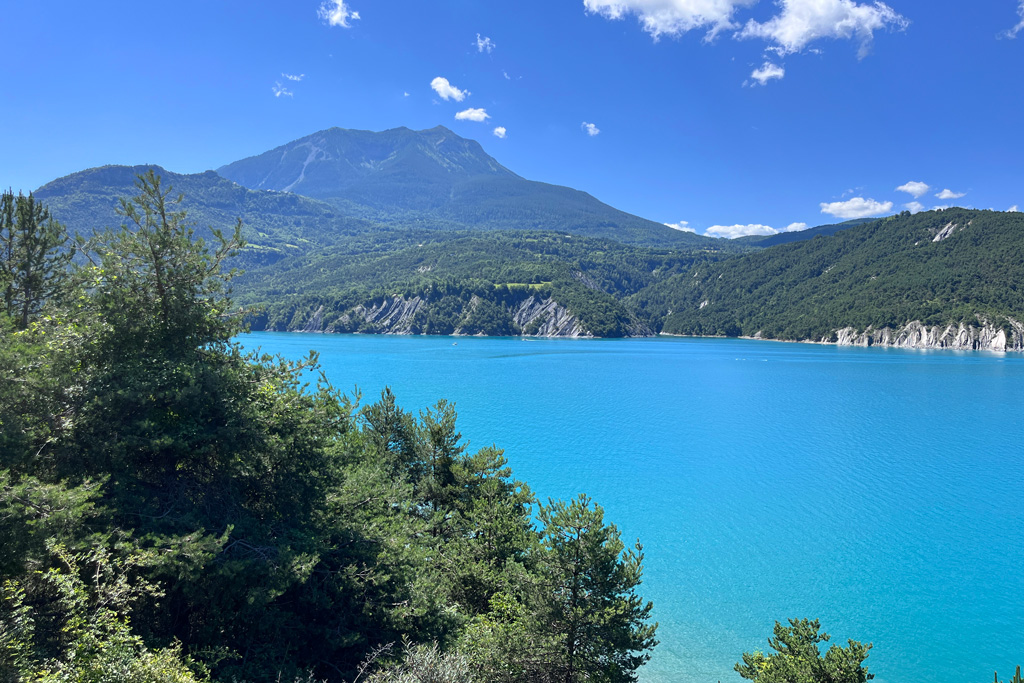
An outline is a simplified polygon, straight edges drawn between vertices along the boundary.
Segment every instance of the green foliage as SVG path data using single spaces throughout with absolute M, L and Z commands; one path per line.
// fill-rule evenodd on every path
M 647 624 L 653 604 L 644 602 L 635 592 L 641 581 L 643 552 L 639 542 L 631 549 L 626 550 L 614 525 L 605 525 L 602 510 L 583 495 L 569 503 L 555 502 L 540 509 L 539 517 L 544 527 L 545 565 L 543 573 L 547 598 L 544 620 L 555 637 L 562 641 L 560 679 L 567 681 L 598 681 L 613 683 L 636 680 L 636 670 L 650 658 L 648 652 L 656 645 L 655 634 L 658 624 Z
M 977 324 L 981 317 L 997 325 L 1008 317 L 1024 317 L 1024 294 L 1018 285 L 1024 275 L 1024 217 L 1016 213 L 950 209 L 911 215 L 907 213 L 847 229 L 830 236 L 775 247 L 739 257 L 697 266 L 693 271 L 657 283 L 627 300 L 651 318 L 664 317 L 663 331 L 676 334 L 709 335 L 738 334 L 790 340 L 829 340 L 839 328 L 898 328 L 914 320 L 928 325 Z M 952 233 L 936 241 L 947 226 Z
M 456 652 L 443 652 L 437 643 L 414 645 L 407 643 L 401 662 L 374 674 L 365 679 L 367 683 L 472 683 L 478 680 L 466 657 Z
M 872 646 L 849 640 L 846 648 L 833 644 L 822 657 L 819 645 L 830 640 L 829 634 L 820 632 L 819 620 L 791 619 L 788 627 L 776 622 L 773 637 L 768 640 L 770 646 L 775 652 L 765 655 L 760 652 L 744 653 L 742 663 L 737 663 L 735 669 L 743 678 L 759 683 L 863 683 L 875 677 L 868 672 L 864 662 Z
M 51 219 L 49 212 L 31 193 L 27 198 L 20 194 L 16 197 L 9 191 L 0 195 L 0 292 L 2 299 L 0 312 L 14 320 L 18 328 L 23 330 L 28 327 L 30 319 L 41 311 L 44 305 L 66 286 L 68 265 L 72 255 L 65 248 L 69 238 L 63 225 Z
M 49 681 L 279 681 L 348 681 L 368 673 L 366 661 L 396 642 L 406 643 L 398 667 L 376 672 L 382 681 L 436 676 L 465 680 L 469 671 L 532 672 L 551 677 L 579 658 L 563 653 L 567 640 L 551 630 L 553 556 L 535 525 L 533 493 L 513 476 L 501 451 L 493 446 L 470 452 L 458 430 L 454 406 L 442 400 L 417 416 L 400 409 L 391 391 L 362 409 L 320 379 L 307 384 L 317 359 L 295 363 L 243 353 L 232 338 L 240 329 L 221 266 L 241 244 L 240 234 L 200 239 L 154 173 L 140 176 L 137 197 L 121 205 L 129 226 L 91 239 L 69 287 L 23 330 L 0 314 L 0 421 L 0 582 L 0 648 L 7 678 Z M 602 626 L 579 652 L 617 662 L 642 662 L 650 637 L 608 639 L 613 619 L 594 605 Z M 453 285 L 436 292 L 458 300 L 481 328 L 502 317 L 497 305 L 528 290 L 474 283 L 475 291 L 490 288 L 493 298 L 475 300 Z M 621 572 L 605 554 L 598 570 L 618 572 L 620 590 L 631 591 L 639 580 L 639 557 L 625 554 Z M 622 549 L 613 530 L 602 537 L 616 558 Z M 640 648 L 633 660 L 623 650 Z
M 1011 679 L 1010 683 L 1024 683 L 1024 679 L 1021 675 L 1021 667 L 1017 665 L 1016 670 L 1013 678 Z M 995 683 L 1000 683 L 998 676 L 998 672 L 996 672 L 994 676 Z

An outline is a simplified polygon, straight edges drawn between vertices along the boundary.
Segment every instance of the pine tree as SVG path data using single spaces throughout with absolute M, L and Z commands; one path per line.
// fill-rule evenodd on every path
M 72 252 L 68 247 L 69 239 L 64 226 L 51 218 L 48 209 L 34 199 L 31 193 L 28 197 L 8 191 L 0 195 L 0 287 L 2 291 L 2 312 L 14 320 L 19 329 L 27 328 L 31 318 L 41 310 L 45 303 L 55 296 L 66 285 Z

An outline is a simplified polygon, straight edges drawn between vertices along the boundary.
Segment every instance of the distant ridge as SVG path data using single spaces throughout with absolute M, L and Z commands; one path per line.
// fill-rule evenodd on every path
M 586 193 L 574 189 L 526 180 L 508 169 L 486 153 L 478 142 L 461 137 L 443 126 L 420 131 L 399 128 L 378 132 L 332 128 L 314 133 L 261 154 L 222 166 L 217 173 L 250 189 L 265 189 L 300 194 L 331 203 L 348 214 L 382 223 L 432 229 L 547 230 L 605 238 L 641 245 L 722 248 L 721 241 L 687 233 L 614 209 Z

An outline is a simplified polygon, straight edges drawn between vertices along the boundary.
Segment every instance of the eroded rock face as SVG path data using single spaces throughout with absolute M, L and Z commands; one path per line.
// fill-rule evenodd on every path
M 563 306 L 550 297 L 542 299 L 532 295 L 512 310 L 513 320 L 523 331 L 524 336 L 584 338 L 592 338 L 593 334 L 586 330 L 576 317 Z
M 382 302 L 376 305 L 368 307 L 361 305 L 354 308 L 351 315 L 362 318 L 378 327 L 385 334 L 412 334 L 412 325 L 415 315 L 425 303 L 420 297 L 408 298 L 395 296 L 386 299 Z
M 392 296 L 372 305 L 361 304 L 347 311 L 332 322 L 325 324 L 325 307 L 321 307 L 299 326 L 291 328 L 296 331 L 320 333 L 346 332 L 360 329 L 365 321 L 375 333 L 401 335 L 420 333 L 418 329 L 414 331 L 414 323 L 418 313 L 431 305 L 421 297 Z M 542 297 L 531 295 L 521 301 L 506 308 L 522 336 L 573 338 L 591 338 L 595 336 L 569 309 L 551 297 Z M 631 337 L 646 337 L 655 336 L 654 331 L 643 321 L 634 317 L 627 326 L 627 335 Z M 462 315 L 463 321 L 482 301 L 475 296 L 466 304 Z M 456 325 L 455 335 L 464 334 L 462 326 Z
M 928 327 L 917 321 L 912 322 L 897 330 L 889 328 L 859 330 L 849 327 L 836 331 L 836 344 L 843 346 L 887 346 L 907 348 L 1006 351 L 1024 351 L 1024 323 L 1009 318 L 1011 330 L 1009 336 L 1006 330 L 982 319 L 977 326 L 964 324 Z

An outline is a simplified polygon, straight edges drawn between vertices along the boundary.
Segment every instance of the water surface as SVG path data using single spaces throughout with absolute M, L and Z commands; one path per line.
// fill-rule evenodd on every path
M 331 382 L 349 393 L 357 386 L 368 403 L 390 385 L 405 408 L 417 411 L 443 397 L 457 403 L 460 430 L 474 449 L 494 443 L 503 448 L 518 478 L 526 480 L 541 498 L 567 498 L 584 491 L 602 504 L 627 541 L 640 538 L 647 554 L 643 596 L 654 601 L 661 643 L 642 677 L 644 683 L 742 681 L 731 669 L 744 651 L 764 648 L 775 619 L 816 616 L 839 643 L 851 638 L 875 643 L 867 663 L 879 682 L 986 683 L 1024 660 L 1024 357 L 984 353 L 845 348 L 719 339 L 553 340 L 255 333 L 242 338 L 246 346 L 295 358 L 315 349 Z

